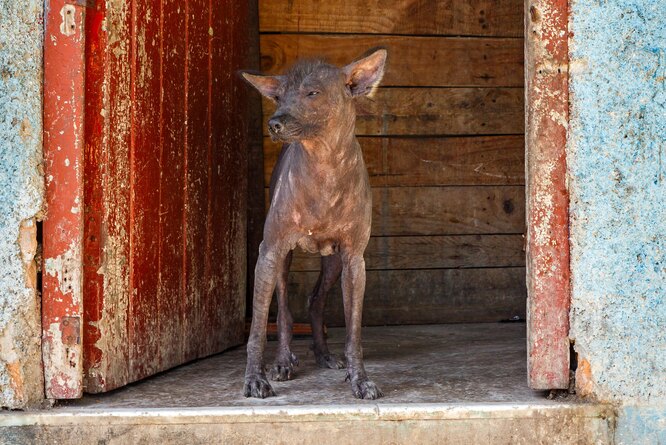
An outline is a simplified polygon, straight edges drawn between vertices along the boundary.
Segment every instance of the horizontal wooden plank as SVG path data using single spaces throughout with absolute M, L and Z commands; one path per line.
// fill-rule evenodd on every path
M 450 187 L 391 187 L 373 188 L 373 209 L 372 236 L 460 235 L 465 234 L 520 234 L 524 233 L 525 209 L 524 186 L 482 186 L 476 187 L 452 186 Z M 268 189 L 265 189 L 265 201 L 268 209 Z
M 522 87 L 524 83 L 523 62 L 523 39 L 415 37 L 410 36 L 324 35 L 294 34 L 268 34 L 261 36 L 262 71 L 273 74 L 280 74 L 298 58 L 309 57 L 322 57 L 339 66 L 349 63 L 369 48 L 381 46 L 388 50 L 389 58 L 381 86 L 443 86 Z
M 366 270 L 406 269 L 469 268 L 492 267 L 513 267 L 525 265 L 525 254 L 523 250 L 523 235 L 459 235 L 457 236 L 426 236 L 372 237 L 365 251 Z M 291 271 L 320 271 L 320 255 L 307 253 L 298 248 L 294 252 Z
M 401 188 L 389 187 L 373 189 L 373 220 L 372 235 L 430 235 L 463 234 L 523 233 L 525 219 L 524 186 L 453 187 L 433 187 Z
M 390 186 L 459 185 L 524 185 L 524 156 L 525 152 L 523 135 L 513 136 L 428 138 L 391 138 L 387 141 L 386 158 L 387 165 L 383 185 Z
M 420 324 L 464 322 L 494 322 L 517 315 L 524 319 L 526 301 L 525 268 L 512 268 L 482 269 L 448 269 L 368 271 L 363 316 L 363 325 Z M 291 310 L 296 322 L 307 322 L 307 298 L 316 283 L 318 272 L 298 272 L 290 274 L 288 289 Z M 325 321 L 328 326 L 344 326 L 344 314 L 339 282 L 330 292 L 325 313 Z M 275 301 L 271 312 L 275 314 Z
M 522 88 L 379 88 L 372 99 L 362 98 L 358 100 L 356 134 L 369 136 L 388 135 L 477 135 L 522 134 L 524 130 L 524 100 Z M 264 118 L 263 127 L 266 136 L 268 119 L 273 113 L 276 107 L 265 98 L 263 102 Z
M 372 186 L 427 186 L 450 185 L 524 185 L 524 137 L 520 135 L 499 136 L 446 137 L 436 138 L 399 138 L 361 137 L 360 141 Z M 268 183 L 282 144 L 272 142 L 267 136 L 264 140 L 264 172 Z
M 301 32 L 403 34 L 506 36 L 518 37 L 523 35 L 523 0 L 331 0 L 327 1 L 311 0 L 259 0 L 259 12 L 260 32 Z

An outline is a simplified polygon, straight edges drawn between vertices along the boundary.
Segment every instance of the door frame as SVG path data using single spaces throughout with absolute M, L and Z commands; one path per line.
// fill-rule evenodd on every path
M 569 387 L 570 351 L 569 331 L 570 287 L 569 196 L 567 184 L 566 144 L 569 121 L 568 52 L 568 31 L 569 13 L 567 0 L 525 0 L 525 83 L 526 105 L 526 216 L 527 220 L 526 259 L 528 301 L 527 308 L 527 347 L 528 385 L 534 389 L 560 389 Z
M 52 399 L 80 398 L 83 392 L 82 347 L 82 305 L 83 201 L 84 99 L 85 15 L 83 3 L 63 0 L 45 0 L 43 98 L 43 143 L 46 215 L 43 225 L 42 310 L 42 352 L 45 380 L 45 397 Z
M 568 123 L 568 26 L 569 14 L 567 1 L 525 0 L 526 188 L 526 244 L 528 383 L 532 389 L 566 388 L 569 384 L 570 349 L 569 338 L 570 279 L 569 222 L 569 197 L 566 181 L 566 147 Z M 82 320 L 83 173 L 84 109 L 85 35 L 84 28 L 85 0 L 47 0 L 45 8 L 44 63 L 44 148 L 47 213 L 44 222 L 44 265 L 42 302 L 43 352 L 46 397 L 56 399 L 81 398 L 83 387 L 81 338 Z

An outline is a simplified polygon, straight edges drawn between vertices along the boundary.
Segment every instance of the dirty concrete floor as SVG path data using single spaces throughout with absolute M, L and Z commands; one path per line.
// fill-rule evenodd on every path
M 543 392 L 532 391 L 526 385 L 525 323 L 468 324 L 374 327 L 363 328 L 366 370 L 384 392 L 385 397 L 377 401 L 358 401 L 352 395 L 343 370 L 320 369 L 315 365 L 308 338 L 296 338 L 293 343 L 293 350 L 300 360 L 295 379 L 287 382 L 271 382 L 278 396 L 264 400 L 246 399 L 241 394 L 245 361 L 245 350 L 243 346 L 174 369 L 107 394 L 86 396 L 80 400 L 63 403 L 66 408 L 146 408 L 304 405 L 371 403 L 487 403 L 500 402 L 523 403 L 548 403 Z M 329 343 L 332 353 L 342 353 L 344 345 L 344 329 L 329 329 Z M 271 363 L 278 342 L 270 341 L 267 346 L 267 363 Z

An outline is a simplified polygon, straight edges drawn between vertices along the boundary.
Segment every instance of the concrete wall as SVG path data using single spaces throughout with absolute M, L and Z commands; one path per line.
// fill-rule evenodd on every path
M 579 359 L 577 383 L 579 393 L 622 404 L 616 438 L 619 443 L 666 443 L 666 113 L 666 8 L 661 0 L 574 0 L 571 4 L 570 28 L 572 35 L 570 42 L 571 116 L 568 154 L 571 200 L 572 292 L 571 332 Z
M 42 162 L 42 108 L 41 104 L 42 72 L 42 13 L 43 5 L 41 0 L 0 0 L 0 305 L 0 406 L 18 408 L 37 405 L 43 398 L 43 383 L 40 342 L 41 329 L 39 300 L 36 293 L 36 221 L 40 215 L 43 191 Z

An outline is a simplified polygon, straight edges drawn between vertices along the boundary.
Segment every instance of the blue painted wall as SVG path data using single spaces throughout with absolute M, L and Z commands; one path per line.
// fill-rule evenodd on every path
M 42 0 L 0 0 L 0 405 L 17 408 L 39 403 L 43 397 L 40 337 L 41 333 L 39 303 L 30 275 L 36 246 L 35 237 L 35 222 L 42 208 L 43 181 L 42 172 L 42 97 Z
M 619 443 L 666 443 L 666 268 L 666 0 L 574 0 L 571 4 L 571 120 L 568 153 L 571 201 L 572 279 L 573 288 L 571 329 L 579 359 L 589 361 L 588 382 L 580 382 L 595 398 L 622 403 L 616 438 Z

